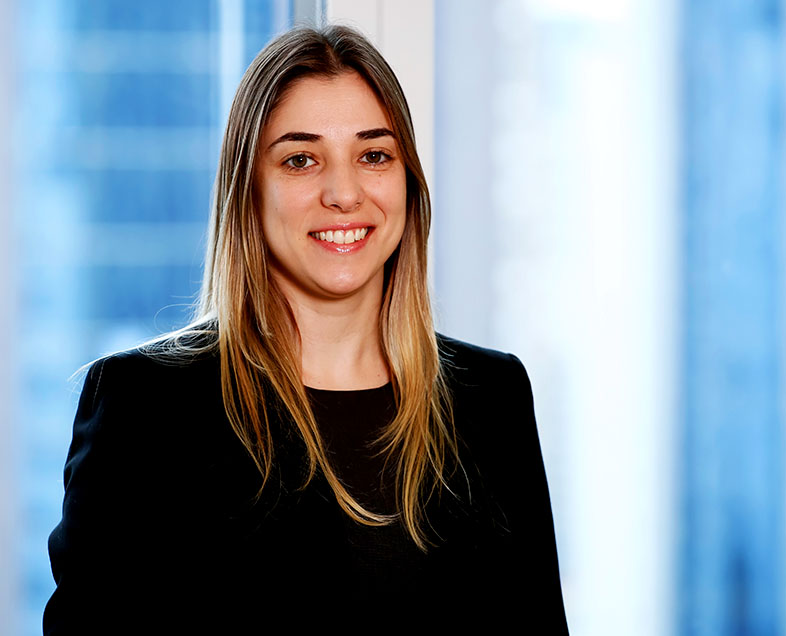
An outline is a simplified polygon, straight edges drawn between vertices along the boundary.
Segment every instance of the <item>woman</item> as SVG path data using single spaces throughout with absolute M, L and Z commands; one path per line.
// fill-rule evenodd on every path
M 260 53 L 244 75 L 230 113 L 217 176 L 208 257 L 198 318 L 191 326 L 154 344 L 99 360 L 90 368 L 79 404 L 66 470 L 63 520 L 49 538 L 56 589 L 44 614 L 45 633 L 192 632 L 243 633 L 286 621 L 342 622 L 365 614 L 379 624 L 394 617 L 449 622 L 517 620 L 547 633 L 566 633 L 550 505 L 526 372 L 516 357 L 474 347 L 434 334 L 427 289 L 426 252 L 430 218 L 429 200 L 406 101 L 391 69 L 365 38 L 343 26 L 323 30 L 297 29 L 278 38 Z

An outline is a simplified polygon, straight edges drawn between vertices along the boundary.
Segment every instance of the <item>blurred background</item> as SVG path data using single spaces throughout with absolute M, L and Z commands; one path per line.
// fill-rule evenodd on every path
M 786 635 L 786 557 L 784 409 L 784 191 L 786 135 L 786 15 L 781 0 L 42 0 L 0 0 L 0 411 L 0 635 L 38 635 L 44 605 L 54 587 L 45 542 L 60 516 L 63 467 L 80 386 L 68 377 L 85 362 L 185 323 L 200 280 L 210 193 L 225 117 L 244 68 L 272 36 L 299 21 L 344 21 L 360 27 L 376 42 L 398 73 L 410 100 L 434 202 L 432 253 L 434 297 L 441 330 L 456 337 L 518 354 L 529 370 L 552 497 L 568 621 L 573 635 Z

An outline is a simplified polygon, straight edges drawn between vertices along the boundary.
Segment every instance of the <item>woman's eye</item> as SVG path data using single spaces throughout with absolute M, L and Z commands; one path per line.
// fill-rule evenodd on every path
M 285 165 L 294 168 L 299 169 L 303 169 L 309 167 L 315 163 L 311 158 L 304 154 L 298 154 L 291 157 L 285 161 Z
M 363 155 L 364 162 L 371 164 L 378 164 L 383 163 L 389 160 L 390 156 L 383 152 L 379 151 L 369 151 Z

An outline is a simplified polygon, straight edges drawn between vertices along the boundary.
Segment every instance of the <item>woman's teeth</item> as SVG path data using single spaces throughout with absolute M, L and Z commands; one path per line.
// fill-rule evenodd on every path
M 360 240 L 366 237 L 369 228 L 356 228 L 358 229 L 344 231 L 344 230 L 313 232 L 309 234 L 318 240 L 330 242 L 338 244 L 350 244 Z

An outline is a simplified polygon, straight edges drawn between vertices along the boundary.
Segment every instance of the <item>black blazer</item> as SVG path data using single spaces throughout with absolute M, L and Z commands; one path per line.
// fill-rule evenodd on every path
M 549 496 L 535 421 L 530 381 L 517 357 L 440 337 L 440 352 L 447 364 L 464 471 L 454 475 L 441 495 L 426 506 L 433 546 L 425 555 L 418 551 L 407 569 L 383 583 L 364 577 L 355 565 L 361 560 L 347 533 L 348 517 L 341 511 L 321 474 L 302 490 L 305 448 L 281 415 L 274 418 L 275 468 L 259 499 L 260 474 L 227 422 L 221 398 L 218 357 L 207 354 L 184 365 L 167 364 L 138 351 L 115 354 L 94 364 L 87 375 L 75 419 L 73 437 L 66 464 L 63 519 L 50 535 L 49 548 L 56 588 L 44 613 L 44 634 L 189 633 L 271 633 L 268 627 L 334 624 L 365 632 L 363 620 L 372 620 L 383 631 L 397 623 L 449 627 L 483 623 L 531 627 L 536 634 L 567 634 Z M 396 530 L 380 529 L 382 541 Z

